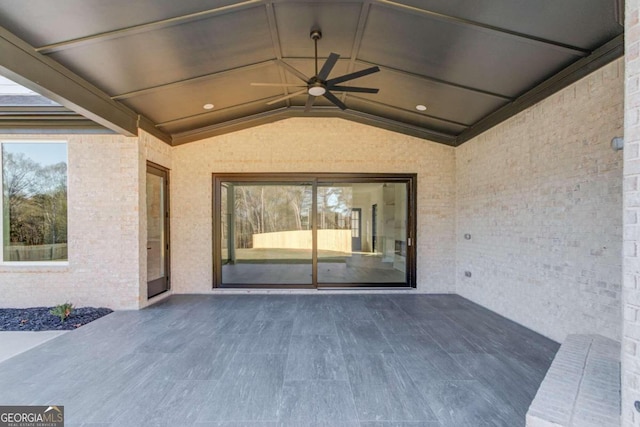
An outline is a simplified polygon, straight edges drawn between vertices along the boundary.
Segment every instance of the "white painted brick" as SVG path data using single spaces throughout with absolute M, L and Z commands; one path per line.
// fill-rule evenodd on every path
M 602 336 L 590 335 L 568 335 L 555 357 L 527 413 L 526 419 L 527 427 L 554 425 L 566 427 L 615 427 L 620 425 L 620 392 L 621 388 L 620 377 L 620 343 Z
M 456 243 L 457 293 L 558 341 L 570 333 L 596 333 L 620 340 L 622 225 L 622 153 L 610 149 L 610 138 L 623 134 L 623 63 L 622 58 L 609 64 L 567 88 L 457 148 L 456 153 Z M 640 235 L 639 229 L 629 228 L 625 233 L 629 241 L 623 248 L 626 256 L 637 256 L 637 245 L 631 240 Z M 636 219 L 636 211 L 628 209 L 627 218 Z M 463 277 L 465 269 L 472 271 L 472 278 Z M 472 234 L 472 240 L 463 240 L 464 233 Z
M 77 306 L 105 306 L 116 309 L 138 308 L 139 241 L 137 232 L 138 220 L 137 139 L 108 135 L 22 135 L 18 138 L 14 135 L 5 135 L 1 139 L 64 139 L 68 141 L 68 222 L 69 264 L 63 267 L 46 267 L 0 266 L 0 307 L 18 307 L 59 304 L 68 301 Z
M 640 426 L 640 415 L 634 407 L 634 402 L 640 399 L 639 388 L 640 380 L 640 355 L 637 350 L 638 342 L 640 338 L 640 320 L 638 313 L 640 302 L 640 293 L 637 288 L 640 277 L 640 260 L 637 249 L 639 242 L 637 227 L 640 208 L 639 178 L 640 170 L 638 166 L 640 154 L 640 91 L 639 86 L 640 64 L 638 60 L 640 35 L 640 26 L 638 20 L 639 0 L 628 0 L 624 3 L 626 8 L 625 37 L 626 64 L 625 71 L 625 127 L 624 136 L 625 140 L 624 157 L 624 233 L 625 243 L 623 273 L 623 298 L 622 303 L 624 312 L 623 329 L 622 378 L 622 426 Z M 630 246 L 635 244 L 635 250 Z
M 172 151 L 172 215 L 173 283 L 176 293 L 206 293 L 212 290 L 212 183 L 211 174 L 215 172 L 342 172 L 375 173 L 417 173 L 418 207 L 417 234 L 417 285 L 419 291 L 450 293 L 455 291 L 455 157 L 453 148 L 407 136 L 340 119 L 328 118 L 294 118 L 175 147 Z

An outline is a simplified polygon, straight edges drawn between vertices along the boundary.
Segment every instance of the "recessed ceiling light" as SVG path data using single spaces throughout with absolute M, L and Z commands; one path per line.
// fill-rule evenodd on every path
M 417 104 L 415 108 L 419 111 L 426 111 L 427 107 L 425 105 L 419 104 L 418 106 Z
M 214 108 L 214 104 L 208 103 L 203 105 L 203 109 L 208 110 L 210 110 Z

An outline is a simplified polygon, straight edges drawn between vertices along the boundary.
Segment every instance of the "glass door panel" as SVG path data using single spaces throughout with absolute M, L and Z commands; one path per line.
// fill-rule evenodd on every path
M 318 229 L 317 252 L 318 267 L 317 276 L 318 285 L 352 284 L 356 285 L 384 283 L 390 285 L 407 284 L 408 186 L 405 182 L 356 182 L 352 183 L 317 183 L 317 224 Z
M 148 165 L 146 179 L 147 236 L 147 276 L 148 298 L 169 290 L 168 271 L 168 246 L 167 242 L 168 218 L 167 177 L 167 172 Z
M 239 182 L 222 181 L 220 189 L 220 236 L 221 285 L 309 285 L 313 284 L 312 269 L 312 183 Z

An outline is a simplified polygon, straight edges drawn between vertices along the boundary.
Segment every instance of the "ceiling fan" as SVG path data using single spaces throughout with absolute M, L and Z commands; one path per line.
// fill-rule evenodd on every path
M 284 100 L 307 93 L 308 96 L 304 111 L 307 112 L 311 109 L 317 97 L 323 96 L 342 110 L 348 109 L 346 105 L 332 93 L 332 91 L 343 92 L 372 93 L 378 93 L 379 89 L 362 87 L 346 86 L 340 86 L 341 83 L 368 75 L 380 71 L 379 67 L 376 66 L 330 79 L 327 78 L 341 56 L 335 53 L 331 53 L 318 73 L 318 52 L 317 48 L 318 40 L 322 38 L 321 30 L 313 29 L 310 34 L 311 39 L 314 40 L 315 50 L 315 75 L 310 78 L 300 71 L 281 60 L 277 60 L 279 64 L 292 74 L 304 82 L 304 84 L 272 83 L 251 83 L 252 86 L 289 87 L 293 87 L 304 88 L 292 93 L 272 100 L 266 103 L 271 105 Z

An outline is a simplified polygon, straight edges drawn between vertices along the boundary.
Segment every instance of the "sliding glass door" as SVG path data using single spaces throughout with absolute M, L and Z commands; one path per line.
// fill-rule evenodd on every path
M 318 237 L 317 241 L 318 257 L 317 280 L 320 285 L 352 284 L 382 284 L 407 286 L 407 258 L 406 254 L 408 217 L 408 182 L 385 182 L 359 183 L 346 182 L 342 183 L 318 183 L 317 191 L 318 221 Z M 383 206 L 382 210 L 376 218 L 369 214 L 373 205 Z M 373 243 L 374 231 L 380 230 L 376 248 Z
M 216 174 L 214 178 L 214 212 L 213 247 L 214 287 L 349 287 L 353 286 L 378 287 L 415 287 L 415 252 L 412 240 L 415 233 L 415 175 L 327 174 L 250 174 Z
M 311 218 L 312 184 L 303 182 L 221 181 L 220 227 L 218 236 L 220 248 L 221 283 L 232 285 L 236 284 L 255 285 L 312 285 L 312 223 Z

